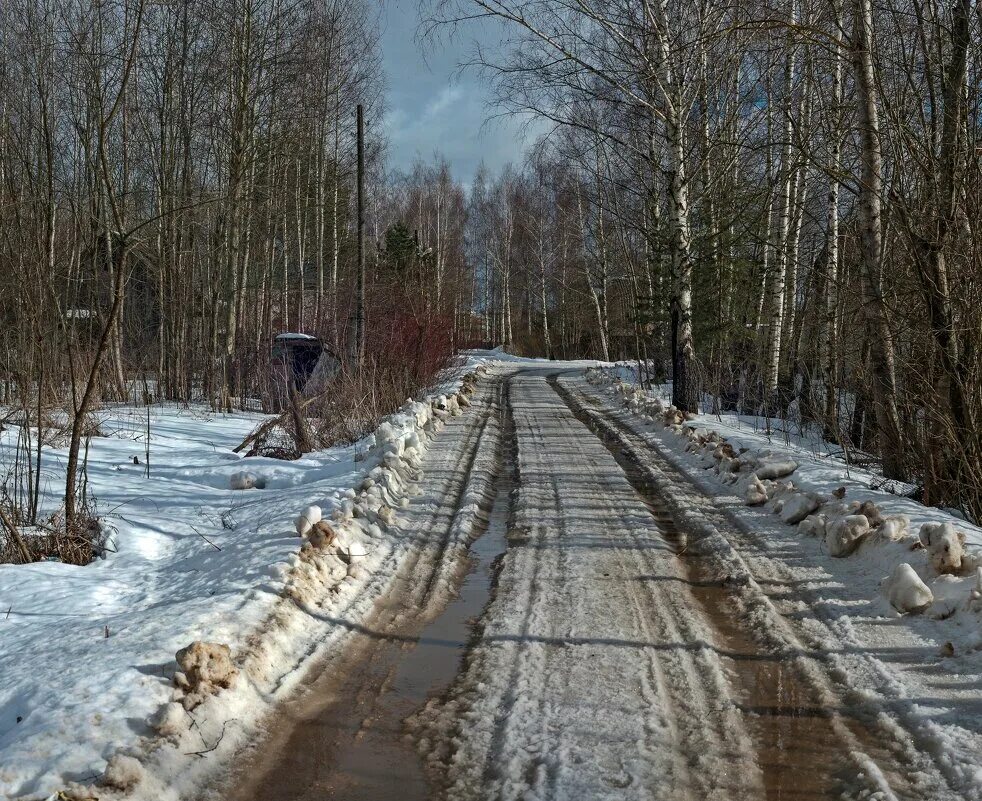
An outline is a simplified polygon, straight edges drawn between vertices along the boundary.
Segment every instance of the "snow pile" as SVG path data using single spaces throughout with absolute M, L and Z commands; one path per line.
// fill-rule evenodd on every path
M 908 563 L 901 563 L 896 567 L 891 575 L 883 580 L 881 586 L 890 603 L 897 611 L 905 613 L 915 613 L 922 612 L 932 604 L 934 600 L 933 593 Z
M 321 649 L 338 648 L 352 625 L 365 617 L 388 587 L 408 547 L 393 529 L 397 510 L 409 501 L 423 452 L 445 421 L 471 404 L 483 366 L 462 377 L 450 377 L 434 396 L 408 402 L 361 442 L 288 462 L 236 456 L 231 450 L 262 418 L 256 415 L 229 416 L 160 407 L 151 409 L 151 478 L 131 460 L 145 451 L 146 411 L 119 407 L 102 414 L 101 427 L 115 436 L 92 439 L 87 486 L 114 529 L 119 551 L 82 569 L 52 562 L 0 568 L 0 798 L 40 799 L 56 794 L 109 798 L 118 794 L 157 801 L 192 797 L 228 757 L 252 737 L 262 716 L 300 680 L 306 665 Z M 56 487 L 63 472 L 64 453 L 48 451 L 42 469 Z M 10 432 L 2 432 L 0 448 L 14 445 Z
M 938 522 L 922 524 L 919 534 L 919 540 L 926 549 L 930 563 L 938 574 L 945 573 L 956 574 L 961 571 L 963 562 L 966 556 L 965 550 L 966 536 L 964 532 L 956 530 L 951 522 Z
M 231 651 L 227 645 L 196 641 L 176 653 L 176 658 L 180 671 L 174 674 L 174 684 L 185 693 L 181 701 L 185 708 L 190 710 L 199 705 L 207 696 L 232 686 L 238 675 L 238 671 L 232 662 Z
M 858 514 L 854 515 L 842 515 L 838 517 L 831 523 L 826 524 L 825 543 L 830 556 L 837 557 L 847 556 L 854 552 L 862 540 L 870 531 L 869 520 L 863 515 Z
M 788 501 L 784 503 L 780 513 L 781 519 L 787 524 L 791 525 L 800 524 L 803 520 L 811 515 L 818 509 L 821 504 L 820 498 L 808 493 L 795 493 Z
M 234 490 L 265 489 L 265 479 L 253 472 L 249 471 L 234 472 L 230 477 L 230 488 Z

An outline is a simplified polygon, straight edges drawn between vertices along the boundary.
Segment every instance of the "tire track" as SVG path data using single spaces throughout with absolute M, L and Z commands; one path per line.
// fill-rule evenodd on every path
M 644 528 L 625 520 L 625 527 L 638 547 L 622 551 L 627 572 L 640 577 L 665 579 L 657 581 L 632 581 L 627 590 L 646 641 L 679 644 L 676 648 L 661 652 L 651 648 L 651 668 L 657 677 L 656 692 L 671 709 L 668 716 L 676 745 L 676 762 L 681 765 L 680 774 L 685 777 L 675 788 L 697 799 L 755 797 L 763 792 L 759 771 L 747 755 L 751 752 L 751 741 L 744 723 L 734 705 L 730 689 L 717 654 L 706 640 L 708 625 L 690 591 L 678 591 L 686 580 L 665 567 L 666 555 L 671 539 L 665 539 L 666 549 L 654 553 L 645 546 L 649 541 Z M 671 533 L 664 514 L 659 514 L 643 494 L 639 496 L 644 506 L 655 520 L 659 537 Z M 571 416 L 578 421 L 576 435 L 582 437 L 584 423 L 571 408 Z M 549 384 L 569 407 L 563 394 L 550 378 Z M 698 720 L 698 725 L 680 728 L 680 722 Z M 721 764 L 729 766 L 727 771 L 713 770 Z
M 736 533 L 726 513 L 715 505 L 715 500 L 698 489 L 662 452 L 629 426 L 618 412 L 607 416 L 585 404 L 582 389 L 573 394 L 570 382 L 556 383 L 570 405 L 588 419 L 600 437 L 629 453 L 628 459 L 639 470 L 648 472 L 647 485 L 681 486 L 699 498 L 697 505 L 689 500 L 684 517 L 700 520 L 697 530 L 711 529 L 726 542 L 729 552 L 751 579 L 746 586 L 705 600 L 723 611 L 725 615 L 714 614 L 718 620 L 730 619 L 727 635 L 742 637 L 751 648 L 761 646 L 795 670 L 781 677 L 792 687 L 792 695 L 811 699 L 816 722 L 828 727 L 825 758 L 836 757 L 844 771 L 830 779 L 854 785 L 853 775 L 869 784 L 869 791 L 909 799 L 939 798 L 945 795 L 938 786 L 946 783 L 938 769 L 925 763 L 925 755 L 912 746 L 913 734 L 899 729 L 896 721 L 881 708 L 871 712 L 869 698 L 855 698 L 855 692 L 830 676 L 822 660 L 820 648 L 807 637 L 803 642 L 754 581 L 752 571 L 739 554 L 748 545 L 746 538 Z M 780 721 L 778 716 L 757 716 L 757 740 L 766 744 L 777 740 L 780 745 L 780 733 L 767 733 L 767 729 Z M 748 597 L 752 615 L 765 615 L 771 625 L 762 625 L 759 617 L 751 632 L 743 632 L 731 621 L 748 613 Z M 726 576 L 729 563 L 716 559 L 715 574 Z M 679 502 L 669 502 L 679 514 Z
M 578 421 L 547 384 L 545 373 L 528 371 L 510 381 L 519 481 L 514 516 L 516 533 L 501 566 L 495 598 L 486 613 L 480 635 L 451 694 L 428 710 L 431 731 L 441 733 L 440 761 L 451 799 L 688 799 L 759 798 L 759 775 L 747 757 L 751 750 L 742 719 L 726 698 L 727 686 L 716 654 L 705 645 L 710 633 L 674 567 L 676 560 L 653 518 L 603 444 Z M 674 586 L 645 585 L 645 576 L 668 572 Z
M 536 755 L 530 756 L 528 745 L 549 740 L 549 710 L 543 688 L 550 683 L 555 660 L 549 648 L 543 654 L 529 644 L 534 632 L 550 623 L 537 615 L 545 565 L 543 550 L 528 544 L 538 538 L 541 523 L 534 514 L 530 515 L 521 500 L 523 496 L 523 480 L 530 471 L 522 466 L 542 445 L 538 430 L 523 416 L 517 421 L 511 397 L 513 379 L 509 378 L 506 385 L 505 413 L 507 432 L 506 448 L 510 450 L 511 463 L 504 467 L 513 473 L 515 491 L 520 501 L 512 505 L 510 530 L 520 534 L 510 537 L 508 558 L 515 564 L 508 574 L 518 577 L 523 587 L 517 591 L 529 599 L 521 625 L 521 639 L 517 644 L 501 712 L 496 718 L 494 734 L 485 760 L 484 777 L 492 785 L 500 785 L 504 798 L 520 792 L 524 785 L 535 787 L 544 784 L 554 788 L 556 772 Z M 560 511 L 553 493 L 551 513 L 558 519 Z M 538 730 L 533 738 L 528 730 L 529 719 L 535 721 Z M 515 748 L 515 741 L 525 741 L 526 748 Z M 527 677 L 535 677 L 536 684 L 529 686 Z
M 381 569 L 373 588 L 386 587 L 369 615 L 357 624 L 347 620 L 347 611 L 337 614 L 338 635 L 310 669 L 300 691 L 281 707 L 261 748 L 246 760 L 221 797 L 243 801 L 310 801 L 339 793 L 349 799 L 423 801 L 432 797 L 415 754 L 403 737 L 402 718 L 415 698 L 392 689 L 411 653 L 424 650 L 416 645 L 423 630 L 446 606 L 468 563 L 466 553 L 490 510 L 498 439 L 500 382 L 491 381 L 462 416 L 449 418 L 424 456 L 419 486 L 424 487 L 407 509 L 398 511 L 398 535 L 409 543 L 391 556 L 400 566 L 395 576 Z M 450 682 L 458 656 L 455 650 L 427 650 L 452 665 L 446 680 Z M 366 774 L 367 766 L 379 759 L 388 761 L 388 771 Z M 427 670 L 423 662 L 413 670 Z

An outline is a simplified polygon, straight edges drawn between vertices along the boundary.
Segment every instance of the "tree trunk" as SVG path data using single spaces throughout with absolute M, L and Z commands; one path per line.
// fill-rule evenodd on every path
M 881 275 L 882 239 L 881 199 L 883 170 L 872 49 L 872 19 L 871 0 L 854 0 L 853 40 L 852 44 L 859 118 L 859 135 L 861 170 L 858 205 L 858 216 L 860 232 L 860 265 L 863 282 L 863 309 L 870 346 L 870 362 L 872 377 L 871 393 L 876 417 L 878 444 L 882 455 L 884 476 L 902 480 L 906 474 L 903 457 L 904 449 L 897 399 L 893 339 L 883 294 Z

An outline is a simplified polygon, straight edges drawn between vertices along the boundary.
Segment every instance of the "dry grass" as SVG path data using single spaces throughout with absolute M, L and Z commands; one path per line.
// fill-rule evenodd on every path
M 0 498 L 0 563 L 26 563 L 54 559 L 72 565 L 87 565 L 97 556 L 105 552 L 107 541 L 107 532 L 101 524 L 93 506 L 87 504 L 79 510 L 71 526 L 66 525 L 64 517 L 60 512 L 46 520 L 34 525 L 27 524 L 21 519 L 17 509 L 7 496 Z
M 298 399 L 276 418 L 265 422 L 252 432 L 239 449 L 247 448 L 246 455 L 296 460 L 305 452 L 354 443 L 376 429 L 383 418 L 397 410 L 409 399 L 416 396 L 435 381 L 441 369 L 424 374 L 417 369 L 383 364 L 370 360 L 367 366 L 356 372 L 341 372 L 323 393 L 313 398 Z

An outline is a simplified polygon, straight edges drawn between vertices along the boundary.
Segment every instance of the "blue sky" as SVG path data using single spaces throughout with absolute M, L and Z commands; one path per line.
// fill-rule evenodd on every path
M 484 122 L 496 112 L 488 106 L 489 89 L 484 79 L 474 71 L 458 72 L 458 65 L 471 49 L 471 44 L 480 29 L 462 32 L 454 42 L 443 41 L 428 49 L 425 58 L 415 39 L 419 18 L 419 4 L 410 0 L 382 0 L 384 62 L 388 87 L 385 125 L 389 144 L 388 159 L 390 168 L 408 170 L 418 155 L 428 162 L 436 151 L 446 157 L 456 178 L 469 185 L 481 160 L 495 173 L 508 162 L 520 163 L 531 141 L 521 141 L 519 120 L 508 118 Z

